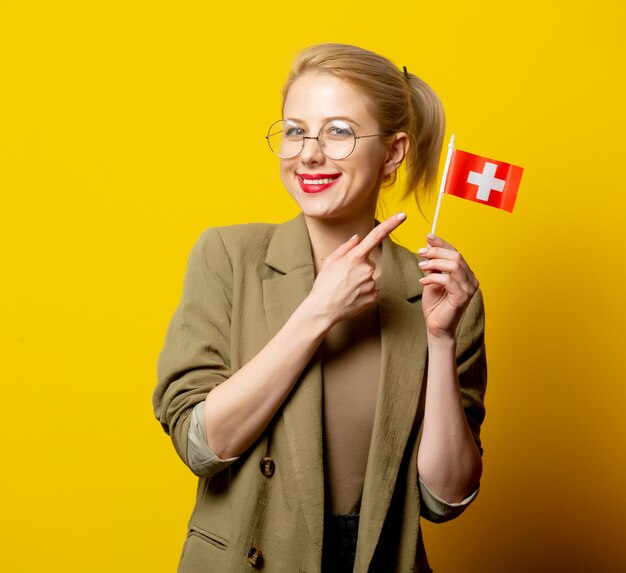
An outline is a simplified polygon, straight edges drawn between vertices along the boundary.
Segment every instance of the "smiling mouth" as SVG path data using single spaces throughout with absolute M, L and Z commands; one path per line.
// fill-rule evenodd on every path
M 327 184 L 335 180 L 340 176 L 338 174 L 338 176 L 330 178 L 316 179 L 309 179 L 302 177 L 302 180 L 304 184 L 309 185 L 322 185 Z
M 315 175 L 309 174 L 303 175 L 297 174 L 299 185 L 305 193 L 318 193 L 327 189 L 333 185 L 342 175 L 338 173 L 336 174 L 325 174 Z

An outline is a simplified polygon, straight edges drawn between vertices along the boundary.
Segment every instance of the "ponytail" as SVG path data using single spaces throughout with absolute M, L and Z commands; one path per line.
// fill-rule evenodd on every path
M 407 194 L 414 193 L 417 200 L 419 188 L 428 189 L 433 186 L 436 180 L 439 161 L 445 128 L 445 115 L 441 101 L 429 85 L 415 75 L 409 73 L 406 82 L 410 91 L 410 100 L 412 120 L 409 136 L 410 144 L 406 160 L 407 164 Z

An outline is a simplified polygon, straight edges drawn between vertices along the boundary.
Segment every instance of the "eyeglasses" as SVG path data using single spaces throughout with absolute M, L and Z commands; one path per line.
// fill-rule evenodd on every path
M 358 139 L 388 135 L 388 134 L 355 135 L 353 129 L 347 122 L 340 120 L 333 120 L 323 125 L 316 137 L 305 135 L 305 129 L 292 120 L 278 120 L 271 125 L 266 136 L 270 149 L 279 157 L 283 159 L 291 159 L 296 157 L 303 151 L 306 140 L 316 140 L 323 154 L 328 158 L 334 160 L 344 159 L 351 155 L 355 148 Z

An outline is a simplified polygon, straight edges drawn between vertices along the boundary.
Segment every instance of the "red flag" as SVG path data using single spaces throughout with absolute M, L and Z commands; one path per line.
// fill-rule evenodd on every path
M 512 212 L 523 171 L 523 168 L 510 164 L 486 158 L 455 149 L 450 164 L 446 180 L 444 192 L 453 195 Z

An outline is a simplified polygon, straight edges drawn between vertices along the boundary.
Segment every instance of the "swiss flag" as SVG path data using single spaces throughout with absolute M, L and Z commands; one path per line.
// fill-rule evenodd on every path
M 453 195 L 512 212 L 523 171 L 523 168 L 507 163 L 479 156 L 463 151 L 454 149 L 447 175 L 444 192 Z

